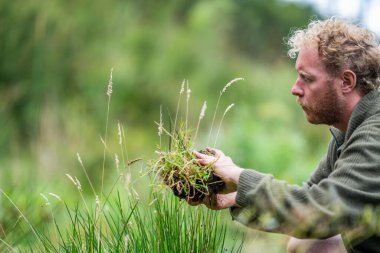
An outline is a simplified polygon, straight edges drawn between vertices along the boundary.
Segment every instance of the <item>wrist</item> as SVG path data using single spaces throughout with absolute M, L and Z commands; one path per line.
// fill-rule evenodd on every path
M 229 198 L 229 202 L 227 206 L 225 206 L 229 208 L 234 207 L 239 207 L 239 206 L 236 202 L 236 196 L 237 192 L 236 191 L 231 193 L 230 193 L 225 196 L 228 196 Z
M 230 185 L 229 190 L 229 192 L 236 192 L 237 190 L 237 186 L 239 182 L 239 180 L 241 173 L 245 170 L 239 167 L 234 167 L 236 168 L 232 169 L 229 175 L 229 177 L 227 181 L 229 182 L 228 185 Z
M 230 178 L 231 182 L 235 184 L 236 185 L 238 184 L 241 173 L 245 170 L 239 167 L 236 167 L 233 171 L 233 173 L 232 173 Z

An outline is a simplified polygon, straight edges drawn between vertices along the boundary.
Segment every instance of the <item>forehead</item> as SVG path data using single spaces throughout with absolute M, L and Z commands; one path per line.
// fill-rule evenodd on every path
M 316 48 L 310 47 L 305 47 L 300 50 L 296 61 L 295 67 L 297 71 L 316 72 L 316 71 L 321 72 L 326 72 L 324 65 L 321 60 L 319 56 L 318 51 Z

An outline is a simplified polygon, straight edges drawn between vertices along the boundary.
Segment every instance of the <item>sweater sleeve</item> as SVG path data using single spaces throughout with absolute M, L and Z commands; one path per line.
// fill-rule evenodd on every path
M 329 149 L 329 155 L 321 161 L 316 171 L 308 182 L 301 186 L 288 184 L 284 181 L 274 179 L 271 175 L 260 173 L 254 170 L 244 170 L 239 179 L 236 201 L 240 208 L 231 208 L 231 213 L 234 219 L 246 225 L 263 231 L 283 233 L 301 238 L 326 238 L 349 230 L 357 233 L 370 232 L 369 226 L 376 227 L 373 223 L 373 219 L 380 216 L 372 216 L 373 207 L 380 205 L 380 143 L 379 139 L 380 127 L 380 121 L 372 119 L 367 121 L 355 131 L 349 139 L 339 149 L 339 153 L 333 164 L 329 164 L 332 150 L 331 143 Z M 368 209 L 371 215 L 368 216 Z

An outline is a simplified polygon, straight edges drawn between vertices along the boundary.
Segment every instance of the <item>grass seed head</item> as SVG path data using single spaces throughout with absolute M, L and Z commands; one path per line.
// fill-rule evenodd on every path
M 107 95 L 110 97 L 112 93 L 112 88 L 113 84 L 112 79 L 113 68 L 111 68 L 110 75 L 110 77 L 107 88 Z
M 228 88 L 234 83 L 241 80 L 244 80 L 244 78 L 236 78 L 232 80 L 225 85 L 221 92 L 222 93 L 226 92 L 227 88 Z
M 58 195 L 53 193 L 49 193 L 49 195 L 55 198 L 60 201 L 61 201 L 60 195 L 59 197 Z
M 199 118 L 200 120 L 204 118 L 206 109 L 207 109 L 207 102 L 205 101 L 201 109 L 200 115 Z

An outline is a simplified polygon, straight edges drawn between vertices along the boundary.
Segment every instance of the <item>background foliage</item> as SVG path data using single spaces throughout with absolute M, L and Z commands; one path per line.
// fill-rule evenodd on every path
M 311 126 L 305 122 L 303 115 L 289 92 L 296 76 L 292 60 L 287 59 L 284 39 L 292 28 L 305 26 L 314 14 L 311 8 L 273 0 L 226 0 L 194 1 L 112 0 L 107 1 L 95 0 L 60 1 L 56 0 L 12 1 L 0 0 L 0 120 L 3 125 L 0 135 L 0 186 L 37 222 L 43 222 L 47 215 L 35 202 L 40 192 L 53 191 L 75 201 L 77 193 L 67 185 L 66 172 L 75 175 L 80 179 L 85 179 L 76 158 L 76 153 L 81 154 L 95 188 L 100 189 L 103 148 L 100 138 L 104 133 L 107 107 L 106 90 L 110 69 L 114 69 L 113 74 L 114 90 L 110 112 L 109 147 L 117 145 L 117 120 L 123 124 L 130 158 L 152 158 L 157 140 L 155 121 L 159 121 L 159 109 L 161 104 L 166 118 L 175 111 L 180 85 L 183 79 L 188 79 L 192 91 L 190 119 L 195 126 L 203 101 L 207 100 L 208 108 L 198 139 L 199 148 L 214 144 L 206 141 L 218 93 L 228 81 L 236 77 L 245 77 L 244 81 L 229 89 L 221 103 L 221 108 L 236 104 L 225 120 L 217 144 L 241 166 L 255 168 L 297 184 L 306 179 L 323 153 L 329 137 L 325 128 Z M 0 195 L 0 236 L 4 237 L 15 224 L 18 214 Z M 108 178 L 117 173 L 111 155 L 106 165 Z M 138 191 L 143 192 L 146 188 L 138 186 Z M 258 240 L 251 245 L 261 245 Z

